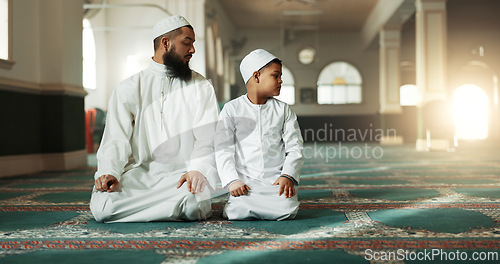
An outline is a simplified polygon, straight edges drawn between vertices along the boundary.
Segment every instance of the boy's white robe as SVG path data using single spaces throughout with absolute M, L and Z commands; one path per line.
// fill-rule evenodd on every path
M 218 171 L 222 182 L 222 186 L 226 187 L 235 180 L 241 180 L 251 188 L 248 195 L 236 197 L 230 196 L 223 213 L 230 219 L 275 219 L 280 220 L 294 217 L 298 210 L 299 203 L 296 195 L 291 198 L 285 198 L 284 195 L 279 196 L 279 185 L 271 185 L 283 174 L 289 175 L 299 184 L 300 169 L 303 163 L 303 141 L 295 114 L 286 103 L 272 98 L 262 105 L 253 104 L 245 94 L 225 104 L 219 116 L 215 141 L 216 159 Z
M 110 222 L 133 222 L 205 219 L 211 215 L 210 188 L 206 187 L 204 192 L 194 195 L 187 191 L 186 183 L 179 189 L 175 188 L 181 176 L 188 171 L 198 171 L 205 175 L 211 187 L 215 188 L 218 178 L 215 166 L 213 143 L 218 112 L 218 108 L 213 86 L 202 76 L 193 71 L 193 79 L 187 82 L 167 76 L 166 67 L 151 60 L 150 67 L 121 82 L 114 91 L 109 102 L 105 131 L 97 154 L 98 168 L 94 179 L 109 173 L 118 179 L 121 187 L 118 191 L 109 193 L 93 190 L 90 207 L 97 221 Z

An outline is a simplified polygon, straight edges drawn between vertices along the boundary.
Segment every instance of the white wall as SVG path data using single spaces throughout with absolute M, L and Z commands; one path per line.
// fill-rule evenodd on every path
M 13 28 L 12 41 L 13 51 L 12 58 L 15 63 L 11 70 L 0 69 L 0 77 L 28 83 L 34 85 L 47 84 L 68 85 L 81 88 L 82 82 L 81 74 L 82 64 L 75 64 L 75 61 L 81 61 L 81 31 L 77 30 L 81 28 L 81 18 L 83 10 L 83 0 L 66 1 L 60 0 L 17 0 L 11 2 L 13 6 L 13 14 L 12 18 Z
M 296 96 L 296 104 L 291 107 L 297 115 L 306 116 L 320 115 L 324 116 L 335 115 L 372 115 L 377 113 L 379 106 L 378 101 L 378 50 L 362 50 L 360 35 L 356 33 L 320 33 L 316 35 L 315 31 L 306 31 L 296 32 L 293 40 L 288 40 L 282 49 L 280 30 L 247 30 L 240 33 L 249 39 L 238 57 L 237 66 L 242 58 L 252 50 L 259 48 L 264 48 L 282 59 L 284 65 L 290 69 L 295 80 Z M 346 61 L 358 69 L 363 79 L 363 103 L 355 105 L 333 105 L 301 104 L 300 99 L 300 88 L 317 88 L 317 79 L 322 69 L 329 64 L 336 61 Z M 299 62 L 297 55 L 300 49 L 306 46 L 311 46 L 317 48 L 316 61 L 309 65 L 304 65 Z M 240 87 L 244 86 L 243 82 L 238 75 L 237 80 Z
M 87 90 L 89 94 L 86 99 L 86 108 L 97 107 L 107 111 L 107 103 L 112 92 L 119 82 L 148 66 L 154 53 L 152 34 L 152 28 L 158 21 L 170 15 L 158 8 L 147 6 L 133 6 L 102 9 L 94 18 L 90 19 L 95 31 L 97 59 L 97 87 L 95 91 Z M 176 15 L 182 15 L 194 26 L 196 37 L 195 47 L 196 52 L 190 64 L 191 68 L 203 74 L 205 70 L 204 13 L 204 6 L 205 0 L 107 0 L 108 4 L 130 5 L 153 4 L 165 9 L 170 13 Z
M 107 107 L 108 99 L 112 90 L 109 88 L 115 86 L 108 86 L 108 66 L 107 37 L 108 33 L 104 28 L 106 25 L 106 11 L 101 10 L 92 17 L 88 18 L 92 28 L 94 29 L 94 37 L 96 44 L 96 89 L 86 89 L 87 95 L 85 98 L 85 109 L 87 110 L 91 108 L 99 108 L 103 109 Z
M 230 86 L 234 80 L 234 76 L 231 76 L 231 71 L 234 66 L 234 62 L 230 60 L 230 58 L 234 52 L 231 42 L 237 38 L 238 34 L 232 22 L 229 18 L 220 4 L 215 0 L 207 0 L 205 14 L 206 12 L 206 28 L 205 30 L 209 28 L 215 31 L 222 44 L 222 52 L 216 52 L 216 45 L 215 41 L 211 47 L 208 42 L 208 37 L 207 40 L 206 47 L 207 59 L 205 64 L 209 64 L 208 57 L 210 47 L 214 48 L 215 54 L 215 62 L 213 70 L 207 65 L 207 73 L 206 77 L 212 81 L 215 89 L 218 101 L 223 102 L 230 100 Z M 223 69 L 221 73 L 218 69 Z M 216 30 L 214 27 L 216 24 Z
M 39 24 L 39 1 L 20 0 L 10 2 L 13 4 L 12 29 L 13 33 L 12 38 L 13 51 L 12 58 L 15 62 L 14 66 L 10 70 L 0 69 L 0 77 L 3 77 L 11 79 L 22 80 L 28 82 L 38 82 L 39 78 L 39 73 L 40 51 L 38 48 L 40 44 L 38 24 Z M 22 34 L 17 33 L 22 31 Z
M 295 38 L 287 40 L 285 46 L 282 45 L 280 30 L 236 30 L 233 24 L 217 1 L 213 0 L 164 1 L 160 0 L 153 1 L 111 0 L 107 3 L 131 4 L 154 3 L 164 7 L 173 13 L 184 15 L 194 25 L 197 40 L 195 44 L 196 53 L 190 66 L 213 80 L 219 101 L 226 101 L 230 83 L 232 78 L 241 88 L 240 94 L 244 93 L 244 85 L 239 72 L 239 64 L 244 55 L 256 48 L 264 48 L 281 58 L 286 66 L 291 70 L 296 83 L 296 104 L 292 107 L 298 115 L 372 115 L 377 113 L 379 107 L 378 98 L 378 49 L 363 50 L 361 46 L 362 41 L 359 33 L 333 33 L 321 32 L 317 35 L 312 31 L 299 31 L 295 33 Z M 98 62 L 98 86 L 96 91 L 90 91 L 86 103 L 88 107 L 99 107 L 106 110 L 109 97 L 112 91 L 120 81 L 147 66 L 153 53 L 151 29 L 158 20 L 166 16 L 161 10 L 148 7 L 135 7 L 133 8 L 119 8 L 102 10 L 100 14 L 90 21 L 97 27 L 109 27 L 107 31 L 96 31 Z M 363 77 L 363 103 L 358 105 L 331 105 L 301 104 L 300 99 L 300 88 L 316 88 L 317 79 L 323 67 L 334 61 L 345 61 L 357 67 Z M 204 73 L 207 58 L 205 32 L 215 19 L 219 28 L 218 32 L 223 44 L 224 54 L 216 54 L 229 61 L 222 76 L 209 69 Z M 303 65 L 297 61 L 297 53 L 303 46 L 312 46 L 317 48 L 317 61 L 310 65 Z M 247 42 L 238 54 L 231 53 L 231 41 L 246 38 Z M 127 62 L 128 58 L 136 63 L 131 65 Z M 197 14 L 198 18 L 189 18 Z

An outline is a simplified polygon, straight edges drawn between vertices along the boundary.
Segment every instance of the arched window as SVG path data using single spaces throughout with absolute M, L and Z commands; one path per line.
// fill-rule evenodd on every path
M 94 35 L 91 25 L 88 19 L 84 19 L 83 22 L 82 44 L 83 68 L 83 84 L 84 88 L 89 89 L 96 89 L 96 49 Z
M 407 84 L 400 87 L 400 105 L 403 106 L 415 106 L 418 104 L 419 100 L 419 95 L 418 88 L 416 85 L 412 84 Z
M 8 33 L 9 25 L 9 12 L 8 14 L 9 6 L 9 1 L 7 0 L 0 0 L 0 40 L 1 38 L 0 45 L 0 59 L 7 60 L 9 59 L 8 53 L 9 45 L 9 31 Z
M 11 69 L 14 64 L 12 60 L 12 4 L 11 0 L 0 0 L 0 68 Z
M 281 86 L 280 95 L 276 97 L 278 99 L 290 105 L 296 104 L 295 103 L 295 92 L 294 79 L 292 74 L 290 70 L 284 66 L 282 66 L 282 80 L 283 82 Z
M 317 84 L 318 86 L 317 99 L 319 104 L 358 104 L 362 102 L 362 79 L 358 70 L 350 64 L 346 62 L 334 62 L 325 67 L 320 73 Z
M 466 84 L 456 89 L 454 93 L 454 118 L 456 130 L 456 138 L 461 139 L 473 140 L 480 139 L 486 139 L 488 135 L 488 98 L 484 90 L 477 86 L 472 84 Z

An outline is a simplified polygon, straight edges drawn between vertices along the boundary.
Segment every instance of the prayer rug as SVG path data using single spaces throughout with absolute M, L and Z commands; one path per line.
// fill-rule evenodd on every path
M 492 149 L 483 150 L 459 149 L 452 152 L 416 152 L 413 146 L 381 146 L 374 144 L 322 144 L 313 143 L 305 145 L 306 160 L 303 168 L 298 194 L 301 205 L 296 219 L 283 221 L 229 221 L 221 217 L 227 194 L 213 198 L 214 217 L 206 221 L 194 222 L 169 222 L 104 224 L 95 222 L 88 208 L 95 167 L 63 172 L 47 172 L 0 179 L 0 263 L 260 263 L 375 263 L 381 262 L 402 263 L 500 263 L 500 151 Z M 95 165 L 95 159 L 90 155 L 88 164 Z

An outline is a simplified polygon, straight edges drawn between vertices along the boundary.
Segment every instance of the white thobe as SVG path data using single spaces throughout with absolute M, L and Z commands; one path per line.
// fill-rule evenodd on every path
M 119 180 L 121 188 L 117 191 L 109 193 L 93 190 L 90 207 L 97 221 L 112 222 L 135 222 L 158 221 L 193 220 L 205 219 L 211 215 L 210 189 L 216 188 L 218 177 L 215 165 L 213 143 L 218 113 L 218 108 L 213 86 L 201 75 L 193 71 L 191 80 L 187 82 L 168 76 L 166 67 L 151 60 L 150 66 L 120 83 L 114 91 L 110 99 L 103 138 L 97 154 L 98 166 L 95 178 L 108 174 L 115 176 Z M 199 171 L 207 178 L 210 188 L 205 188 L 204 192 L 194 195 L 187 190 L 186 183 L 177 190 L 176 185 L 181 176 L 188 171 Z
M 303 141 L 295 113 L 290 108 L 287 104 L 271 97 L 266 103 L 261 105 L 253 104 L 245 94 L 225 104 L 219 116 L 215 141 L 216 159 L 217 166 L 223 187 L 226 187 L 235 180 L 241 180 L 251 188 L 248 195 L 236 197 L 230 196 L 223 213 L 230 219 L 275 219 L 280 220 L 295 217 L 299 204 L 296 194 L 293 198 L 285 198 L 284 195 L 279 196 L 279 185 L 271 185 L 283 174 L 289 175 L 298 184 L 300 180 L 300 170 L 303 163 Z

